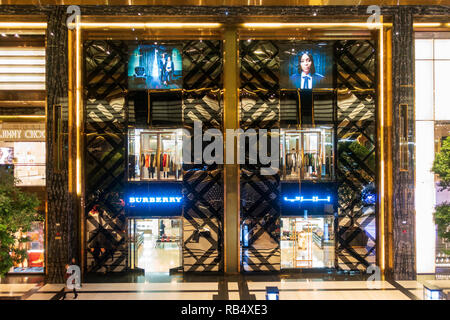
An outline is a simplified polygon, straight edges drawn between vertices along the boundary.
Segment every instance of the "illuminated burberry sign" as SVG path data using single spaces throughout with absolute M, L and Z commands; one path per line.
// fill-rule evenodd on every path
M 129 197 L 129 203 L 132 204 L 136 204 L 147 203 L 151 204 L 162 203 L 181 203 L 182 197 L 136 197 L 132 196 L 134 197 Z

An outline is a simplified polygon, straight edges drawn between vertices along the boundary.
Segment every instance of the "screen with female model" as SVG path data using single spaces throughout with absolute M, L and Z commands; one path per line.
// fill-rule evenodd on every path
M 297 41 L 290 42 L 280 46 L 280 85 L 282 89 L 300 89 L 309 90 L 317 88 L 333 88 L 333 42 L 322 41 L 320 42 L 304 42 Z

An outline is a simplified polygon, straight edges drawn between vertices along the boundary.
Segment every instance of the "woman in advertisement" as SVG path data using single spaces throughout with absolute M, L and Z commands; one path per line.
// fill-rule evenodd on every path
M 320 86 L 321 83 L 324 82 L 325 77 L 322 75 L 316 72 L 315 68 L 314 61 L 312 54 L 307 51 L 300 53 L 300 62 L 298 65 L 298 73 L 291 75 L 290 80 L 291 84 L 300 89 L 312 89 Z

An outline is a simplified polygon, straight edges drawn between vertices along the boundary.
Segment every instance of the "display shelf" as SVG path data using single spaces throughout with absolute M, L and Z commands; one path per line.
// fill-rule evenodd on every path
M 323 249 L 323 238 L 315 233 L 314 231 L 312 234 L 312 237 L 313 241 L 319 248 Z
M 138 249 L 143 245 L 144 239 L 144 233 L 142 232 L 136 232 L 136 246 Z

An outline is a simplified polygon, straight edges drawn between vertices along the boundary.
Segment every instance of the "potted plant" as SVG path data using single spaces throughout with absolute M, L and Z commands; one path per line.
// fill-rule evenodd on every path
M 24 192 L 14 185 L 17 181 L 14 177 L 12 170 L 4 167 L 0 166 L 0 278 L 6 275 L 14 264 L 22 263 L 27 257 L 27 251 L 18 244 L 24 243 L 30 240 L 22 235 L 30 230 L 32 222 L 43 219 L 36 210 L 39 204 L 39 201 L 36 195 Z

